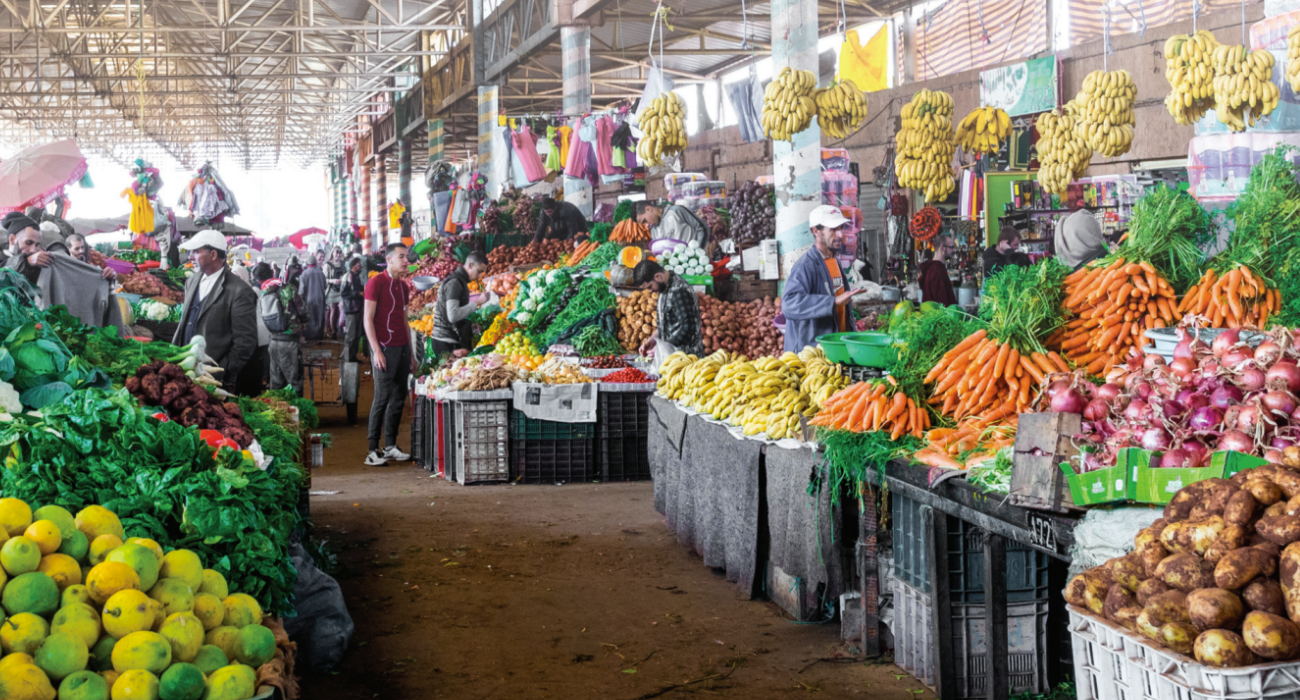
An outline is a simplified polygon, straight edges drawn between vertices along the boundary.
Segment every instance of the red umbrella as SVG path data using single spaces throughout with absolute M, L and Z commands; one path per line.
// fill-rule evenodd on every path
M 328 232 L 319 228 L 313 227 L 301 230 L 289 236 L 289 240 L 290 244 L 299 249 L 306 249 L 308 244 L 305 240 L 306 236 L 317 235 L 326 236 Z
M 86 173 L 87 162 L 73 139 L 66 139 L 24 149 L 13 156 L 0 162 L 0 213 L 21 210 L 29 206 L 43 206 L 62 194 L 64 187 L 78 180 Z

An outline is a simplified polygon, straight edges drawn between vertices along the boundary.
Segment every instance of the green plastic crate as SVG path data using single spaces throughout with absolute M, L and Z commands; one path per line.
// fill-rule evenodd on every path
M 564 440 L 590 438 L 595 436 L 596 423 L 571 423 L 530 419 L 520 410 L 512 410 L 512 417 L 510 429 L 510 440 Z

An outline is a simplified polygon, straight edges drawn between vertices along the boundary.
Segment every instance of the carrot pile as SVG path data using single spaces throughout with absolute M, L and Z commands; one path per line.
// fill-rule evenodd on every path
M 991 426 L 985 418 L 972 416 L 963 421 L 955 428 L 936 428 L 927 432 L 926 437 L 929 445 L 914 456 L 915 460 L 928 466 L 966 468 L 992 458 L 1000 449 L 1014 444 L 1018 414 Z M 965 465 L 956 459 L 964 454 Z
M 583 259 L 600 247 L 601 243 L 589 240 L 579 245 L 578 245 L 568 259 L 568 265 L 575 266 Z
M 1268 318 L 1282 309 L 1279 289 L 1269 287 L 1262 278 L 1252 273 L 1246 265 L 1241 265 L 1220 276 L 1212 269 L 1207 270 L 1198 282 L 1190 288 L 1177 308 L 1179 315 L 1190 313 L 1207 318 L 1211 328 L 1265 328 Z
M 610 241 L 625 243 L 644 241 L 650 240 L 650 231 L 648 227 L 642 225 L 631 219 L 626 219 L 616 224 L 609 237 Z
M 929 403 L 935 406 L 938 413 L 958 419 L 977 414 L 987 423 L 1017 414 L 1029 407 L 1040 383 L 1046 374 L 1069 370 L 1065 362 L 1056 352 L 1023 355 L 1008 343 L 1001 343 L 989 337 L 985 329 L 973 333 L 943 356 L 925 377 L 925 383 L 936 382 Z
M 930 425 L 928 412 L 897 388 L 893 378 L 882 381 L 857 382 L 832 395 L 823 403 L 821 411 L 808 423 L 812 425 L 853 432 L 889 431 L 892 441 L 903 435 L 911 435 L 919 438 Z
M 1121 257 L 1109 264 L 1086 267 L 1069 275 L 1065 282 L 1065 309 L 1075 316 L 1062 330 L 1047 339 L 1047 347 L 1059 347 L 1066 356 L 1093 375 L 1103 375 L 1108 368 L 1126 361 L 1132 352 L 1141 350 L 1146 343 L 1142 336 L 1146 330 L 1170 326 L 1175 323 L 1178 306 L 1174 289 L 1148 262 L 1127 262 Z

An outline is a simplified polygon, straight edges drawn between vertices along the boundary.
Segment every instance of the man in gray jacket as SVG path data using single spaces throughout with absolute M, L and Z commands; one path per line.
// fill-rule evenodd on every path
M 195 336 L 203 336 L 206 342 L 206 353 L 224 370 L 220 379 L 227 391 L 234 393 L 239 374 L 255 352 L 258 342 L 257 317 L 257 295 L 250 286 L 234 275 L 226 264 L 227 243 L 225 237 L 216 231 L 205 229 L 180 245 L 180 249 L 188 253 L 198 271 L 186 281 L 183 310 L 178 330 L 172 342 L 181 346 L 188 345 Z
M 657 239 L 673 239 L 688 243 L 693 240 L 702 248 L 709 242 L 709 231 L 700 219 L 686 207 L 674 204 L 659 205 L 646 201 L 638 201 L 634 206 L 635 217 L 637 222 L 654 230 L 653 237 Z
M 486 259 L 479 253 L 473 252 L 466 257 L 465 263 L 442 282 L 437 296 L 432 333 L 432 347 L 435 354 L 453 353 L 459 357 L 467 354 L 473 341 L 472 330 L 468 317 L 481 306 L 487 295 L 470 294 L 468 284 L 479 279 L 488 266 Z

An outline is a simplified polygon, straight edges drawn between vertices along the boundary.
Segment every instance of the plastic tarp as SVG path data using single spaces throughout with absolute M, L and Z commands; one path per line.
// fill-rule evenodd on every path
M 1075 545 L 1071 553 L 1072 560 L 1069 573 L 1071 577 L 1088 568 L 1099 565 L 1112 558 L 1124 555 L 1133 549 L 1134 534 L 1150 525 L 1163 514 L 1162 509 L 1151 507 L 1126 507 L 1105 510 L 1101 509 L 1090 509 L 1074 530 Z

